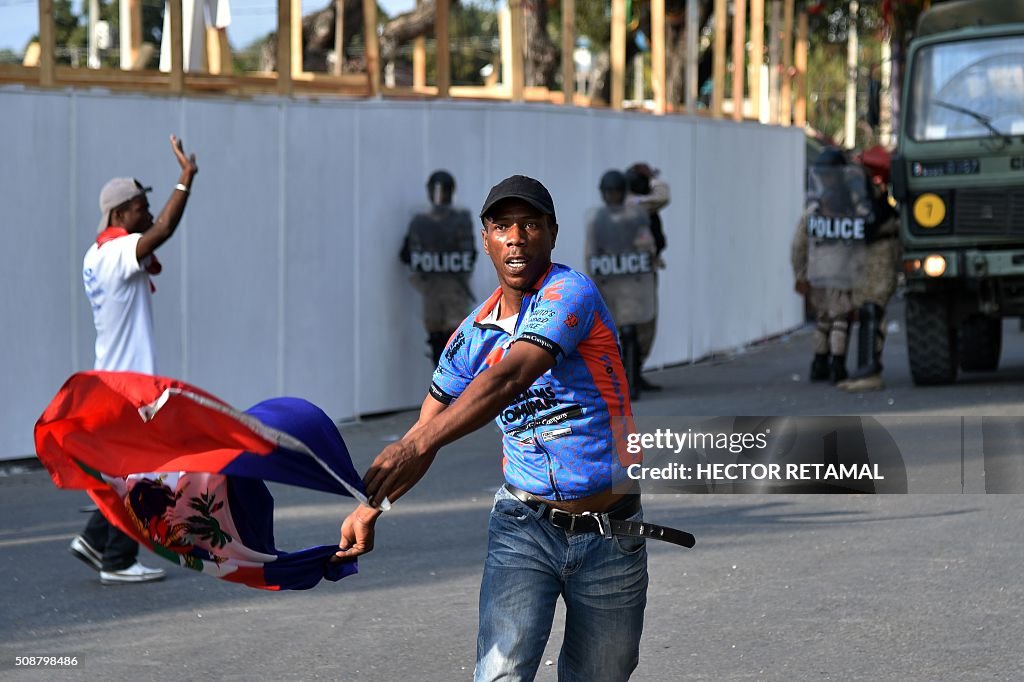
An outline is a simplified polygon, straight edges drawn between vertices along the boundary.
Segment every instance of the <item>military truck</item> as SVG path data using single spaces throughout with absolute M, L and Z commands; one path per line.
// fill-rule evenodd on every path
M 954 383 L 959 371 L 992 371 L 998 368 L 1002 342 L 1002 318 L 1024 315 L 1024 2 L 1003 0 L 950 0 L 922 13 L 907 53 L 905 85 L 900 110 L 900 139 L 892 163 L 892 193 L 901 206 L 901 236 L 907 289 L 906 333 L 911 374 L 916 385 Z

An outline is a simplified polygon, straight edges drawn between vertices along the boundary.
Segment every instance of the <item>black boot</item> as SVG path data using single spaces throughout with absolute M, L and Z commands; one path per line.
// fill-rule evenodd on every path
M 826 354 L 815 354 L 810 371 L 810 381 L 823 381 L 829 379 L 830 375 L 829 362 L 829 356 Z
M 635 400 L 639 398 L 642 382 L 640 375 L 641 362 L 639 344 L 637 338 L 635 325 L 624 325 L 620 331 L 620 351 L 629 391 L 630 399 Z
M 449 336 L 442 332 L 431 332 L 428 336 L 428 343 L 431 349 L 431 357 L 436 367 L 439 362 Z
M 858 348 L 858 369 L 850 375 L 850 379 L 858 379 L 882 374 L 882 366 L 880 361 L 883 339 L 881 326 L 883 322 L 884 310 L 881 306 L 871 303 L 865 303 L 859 313 Z
M 831 383 L 835 384 L 845 380 L 848 376 L 846 368 L 846 355 L 833 355 L 831 358 L 830 377 Z

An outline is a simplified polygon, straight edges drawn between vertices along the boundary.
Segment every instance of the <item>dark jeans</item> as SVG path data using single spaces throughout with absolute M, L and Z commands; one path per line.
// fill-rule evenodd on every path
M 557 528 L 502 487 L 497 492 L 489 523 L 489 545 L 481 584 L 475 682 L 522 682 L 534 679 L 548 641 L 558 598 L 562 598 L 566 606 L 565 630 L 556 672 L 561 682 L 625 682 L 638 664 L 648 583 L 646 542 L 642 538 L 616 537 L 609 540 L 598 534 L 573 533 Z M 629 520 L 643 522 L 642 510 Z
M 95 511 L 92 515 L 82 535 L 86 542 L 98 552 L 102 553 L 102 570 L 111 572 L 126 569 L 135 563 L 138 551 L 138 543 L 108 522 L 101 512 Z

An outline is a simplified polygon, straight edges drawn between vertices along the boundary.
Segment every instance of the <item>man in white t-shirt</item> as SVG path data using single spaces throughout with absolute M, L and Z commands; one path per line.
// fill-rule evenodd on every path
M 155 288 L 151 280 L 162 268 L 154 253 L 174 232 L 182 217 L 197 168 L 194 154 L 186 157 L 181 142 L 172 134 L 171 145 L 181 170 L 179 181 L 155 222 L 145 193 L 152 190 L 133 178 L 113 178 L 102 188 L 99 200 L 101 217 L 96 240 L 86 253 L 83 264 L 83 281 L 92 308 L 96 334 L 94 369 L 156 374 L 151 296 Z M 69 548 L 72 554 L 100 573 L 101 583 L 108 584 L 146 582 L 165 578 L 164 570 L 146 567 L 137 561 L 138 544 L 111 524 L 98 511 L 93 514 L 84 532 L 73 540 Z

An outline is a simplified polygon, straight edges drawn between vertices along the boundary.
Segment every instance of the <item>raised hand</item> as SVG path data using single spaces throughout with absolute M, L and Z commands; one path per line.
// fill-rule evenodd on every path
M 194 175 L 198 172 L 198 167 L 196 163 L 196 158 L 194 153 L 186 157 L 181 140 L 172 134 L 170 138 L 172 149 L 183 172 Z

